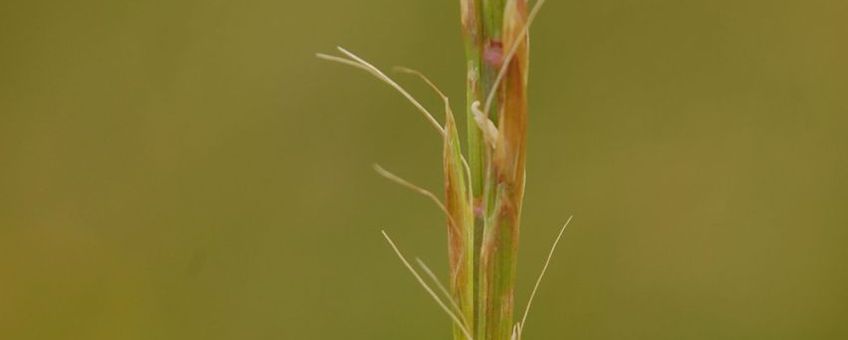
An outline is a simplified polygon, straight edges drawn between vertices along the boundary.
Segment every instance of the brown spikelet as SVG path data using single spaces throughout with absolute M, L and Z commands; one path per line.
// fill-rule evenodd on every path
M 511 183 L 519 194 L 523 194 L 523 184 L 526 142 L 527 109 L 526 86 L 528 59 L 528 40 L 526 34 L 521 34 L 526 24 L 527 15 L 526 0 L 509 0 L 506 7 L 503 34 L 505 46 L 517 46 L 516 52 L 509 62 L 502 86 L 501 97 L 502 108 L 499 122 L 500 140 L 497 147 L 495 162 L 495 168 L 499 170 L 499 180 Z
M 466 323 L 465 328 L 473 329 L 471 322 L 474 318 L 474 301 L 473 297 L 474 289 L 474 260 L 473 249 L 474 243 L 473 216 L 465 169 L 461 153 L 458 134 L 452 113 L 446 103 L 446 116 L 443 157 L 443 167 L 445 182 L 445 204 L 448 215 L 447 223 L 448 227 L 449 257 L 451 274 L 450 287 L 452 296 L 458 305 Z M 465 338 L 458 326 L 454 328 L 454 338 L 458 340 Z
M 480 260 L 480 317 L 485 320 L 479 324 L 478 339 L 509 339 L 513 330 L 514 290 L 521 208 L 524 190 L 524 179 L 527 115 L 526 83 L 528 50 L 526 34 L 522 34 L 527 20 L 527 0 L 508 0 L 505 7 L 502 37 L 504 46 L 515 47 L 515 53 L 511 59 L 506 59 L 506 72 L 496 91 L 498 126 L 498 139 L 491 153 L 488 181 L 493 188 L 490 192 L 491 209 L 485 224 Z

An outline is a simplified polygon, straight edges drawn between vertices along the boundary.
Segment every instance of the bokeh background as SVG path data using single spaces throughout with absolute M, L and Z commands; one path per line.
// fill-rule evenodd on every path
M 0 3 L 0 339 L 448 339 L 449 321 L 408 275 L 381 238 L 378 230 L 387 229 L 409 256 L 422 256 L 445 277 L 445 222 L 431 203 L 373 174 L 374 161 L 426 187 L 440 192 L 439 140 L 424 120 L 394 92 L 360 71 L 317 60 L 313 55 L 343 45 L 385 68 L 400 64 L 427 72 L 462 106 L 464 67 L 456 1 L 371 0 L 367 1 L 225 1 L 35 1 L 7 0 Z M 831 0 L 603 1 L 549 1 L 533 30 L 528 178 L 517 301 L 524 301 L 560 224 L 570 215 L 575 216 L 540 292 L 525 334 L 530 339 L 848 339 L 848 42 L 848 2 Z M 430 91 L 412 78 L 398 77 L 436 112 L 441 107 Z

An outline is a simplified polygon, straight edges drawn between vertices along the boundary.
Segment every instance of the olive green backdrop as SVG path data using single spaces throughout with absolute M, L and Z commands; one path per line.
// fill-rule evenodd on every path
M 360 71 L 318 60 L 313 55 L 343 45 L 385 68 L 400 64 L 425 71 L 453 97 L 456 111 L 461 111 L 464 74 L 457 1 L 374 0 L 370 1 L 13 1 L 0 3 L 0 339 L 448 339 L 450 323 L 402 267 L 378 234 L 385 227 L 409 255 L 423 257 L 444 277 L 446 244 L 443 219 L 430 202 L 376 176 L 370 166 L 374 161 L 426 187 L 440 192 L 440 142 L 425 121 L 395 93 Z M 576 216 L 543 284 L 525 333 L 527 339 L 848 339 L 848 62 L 848 5 L 843 1 L 668 0 L 550 1 L 538 18 L 533 37 L 527 198 L 524 212 L 518 301 L 524 301 L 560 224 L 571 214 Z M 398 76 L 436 112 L 438 100 L 414 79 Z

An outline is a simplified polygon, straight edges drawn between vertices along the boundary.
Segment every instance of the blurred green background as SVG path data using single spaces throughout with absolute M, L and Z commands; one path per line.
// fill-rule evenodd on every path
M 372 162 L 440 192 L 440 142 L 426 122 L 393 91 L 360 71 L 317 60 L 313 55 L 343 45 L 384 68 L 399 64 L 420 69 L 442 85 L 461 112 L 464 70 L 457 1 L 223 1 L 6 1 L 0 8 L 0 339 L 448 339 L 449 321 L 414 282 L 381 239 L 379 229 L 386 228 L 409 255 L 423 257 L 444 277 L 447 258 L 443 219 L 431 203 L 374 175 Z M 524 214 L 518 301 L 524 301 L 556 231 L 569 214 L 576 216 L 543 284 L 525 334 L 530 339 L 848 339 L 848 45 L 848 2 L 831 0 L 763 1 L 758 0 L 549 1 L 534 27 L 527 197 Z M 441 108 L 431 92 L 412 78 L 398 76 L 436 112 Z

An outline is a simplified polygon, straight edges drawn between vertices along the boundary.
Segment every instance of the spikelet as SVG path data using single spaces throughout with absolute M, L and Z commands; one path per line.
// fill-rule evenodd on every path
M 457 302 L 463 315 L 467 321 L 466 327 L 472 330 L 473 326 L 470 322 L 474 319 L 474 257 L 473 253 L 474 245 L 474 222 L 465 169 L 463 165 L 459 139 L 453 115 L 448 111 L 446 117 L 444 142 L 443 165 L 445 184 L 445 200 L 448 213 L 447 223 L 449 248 L 450 272 L 450 287 L 453 297 Z M 462 333 L 455 327 L 455 339 L 462 339 Z
M 524 191 L 524 183 L 527 113 L 526 84 L 528 59 L 528 45 L 524 29 L 527 22 L 527 0 L 507 0 L 504 10 L 502 31 L 502 45 L 510 48 L 510 53 L 514 48 L 514 55 L 506 54 L 501 61 L 504 71 L 502 79 L 498 77 L 493 85 L 495 107 L 491 107 L 496 113 L 498 123 L 495 147 L 490 150 L 486 183 L 490 189 L 486 191 L 488 206 L 485 217 L 480 256 L 480 321 L 478 325 L 477 339 L 509 339 L 513 333 L 514 289 L 521 209 Z M 490 108 L 492 100 L 487 100 L 486 113 Z

